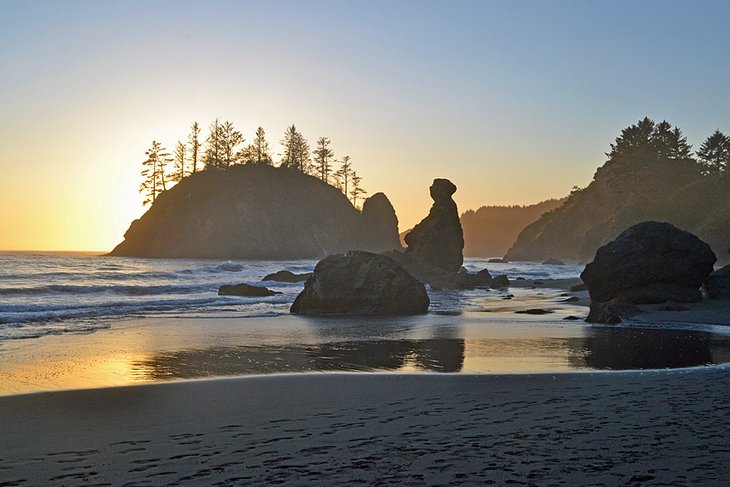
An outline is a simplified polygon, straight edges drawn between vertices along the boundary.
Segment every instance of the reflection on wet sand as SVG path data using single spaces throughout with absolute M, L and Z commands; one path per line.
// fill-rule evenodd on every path
M 730 342 L 727 336 L 668 329 L 643 329 L 619 327 L 592 327 L 586 329 L 584 337 L 568 340 L 573 352 L 570 357 L 571 364 L 578 368 L 605 370 L 620 370 L 678 368 L 727 362 Z
M 730 339 L 724 336 L 675 330 L 612 328 L 595 327 L 587 329 L 583 338 L 557 338 L 541 337 L 514 339 L 477 339 L 447 338 L 380 340 L 353 340 L 308 344 L 246 345 L 159 353 L 131 364 L 140 379 L 154 380 L 185 379 L 212 376 L 330 371 L 463 372 L 477 373 L 591 370 L 623 370 L 685 367 L 726 362 L 730 354 Z
M 213 376 L 330 371 L 405 371 L 412 370 L 424 372 L 457 372 L 461 370 L 464 358 L 464 339 L 428 339 L 424 340 L 406 340 L 352 341 L 321 344 L 245 346 L 176 351 L 156 354 L 145 360 L 138 361 L 132 364 L 138 374 L 152 380 L 184 379 Z

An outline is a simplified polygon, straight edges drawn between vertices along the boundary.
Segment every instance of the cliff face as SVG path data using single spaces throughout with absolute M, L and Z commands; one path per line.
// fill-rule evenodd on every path
M 115 256 L 211 258 L 222 259 L 278 259 L 317 258 L 354 249 L 378 252 L 399 248 L 396 214 L 384 194 L 374 195 L 376 211 L 358 212 L 340 191 L 313 177 L 291 170 L 266 166 L 245 165 L 230 168 L 225 171 L 205 171 L 194 174 L 160 195 L 150 209 L 139 219 L 132 222 L 122 241 L 110 254 Z M 373 206 L 366 201 L 365 208 Z
M 538 220 L 525 228 L 505 256 L 508 260 L 542 260 L 551 257 L 582 262 L 590 261 L 598 248 L 614 238 L 628 227 L 647 220 L 665 221 L 694 234 L 709 243 L 720 259 L 727 260 L 727 250 L 730 243 L 730 184 L 716 176 L 701 176 L 695 163 L 680 160 L 608 162 L 596 172 L 593 180 L 587 188 L 573 192 L 562 206 L 545 214 Z

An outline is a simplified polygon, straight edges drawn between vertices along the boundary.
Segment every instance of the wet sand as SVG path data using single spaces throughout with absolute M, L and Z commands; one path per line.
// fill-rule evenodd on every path
M 722 366 L 666 372 L 588 373 L 545 375 L 368 375 L 317 374 L 224 379 L 0 397 L 0 485 L 589 485 L 725 485 L 730 475 L 730 368 Z

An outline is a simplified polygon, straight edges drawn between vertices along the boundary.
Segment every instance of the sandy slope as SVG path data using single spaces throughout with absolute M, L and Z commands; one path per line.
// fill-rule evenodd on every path
M 510 485 L 726 485 L 730 472 L 730 367 L 662 372 L 492 376 L 450 375 L 312 375 L 256 377 L 0 397 L 0 485 Z

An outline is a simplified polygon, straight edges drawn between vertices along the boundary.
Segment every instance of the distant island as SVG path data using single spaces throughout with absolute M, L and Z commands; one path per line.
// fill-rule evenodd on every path
M 692 233 L 709 243 L 721 263 L 728 261 L 728 248 L 730 241 L 730 138 L 719 131 L 708 137 L 694 155 L 681 130 L 665 121 L 657 123 L 647 117 L 636 123 L 626 128 L 611 146 L 607 162 L 597 170 L 592 182 L 585 188 L 575 188 L 561 206 L 545 214 L 521 232 L 505 257 L 510 260 L 543 260 L 550 257 L 581 262 L 589 262 L 599 247 L 607 243 L 628 227 L 646 220 L 665 221 Z
M 196 172 L 157 196 L 154 205 L 140 218 L 132 223 L 123 240 L 109 255 L 143 257 L 241 259 L 283 259 L 318 258 L 356 248 L 376 252 L 400 249 L 395 211 L 385 195 L 379 192 L 366 200 L 361 211 L 355 208 L 341 191 L 317 178 L 287 167 L 280 168 L 262 164 L 249 164 L 230 167 L 224 171 L 212 170 Z
M 336 160 L 328 138 L 320 136 L 312 152 L 308 142 L 294 124 L 288 127 L 281 142 L 284 152 L 276 168 L 263 128 L 259 127 L 251 143 L 242 147 L 244 137 L 231 122 L 216 120 L 210 124 L 208 138 L 202 139 L 199 123 L 193 122 L 186 144 L 179 140 L 172 155 L 157 140 L 153 141 L 142 164 L 140 192 L 151 207 L 141 218 L 132 222 L 123 240 L 109 255 L 116 256 L 171 258 L 264 259 L 318 258 L 352 249 L 380 252 L 401 249 L 398 237 L 398 221 L 391 203 L 384 194 L 378 192 L 358 206 L 366 193 L 348 155 Z

